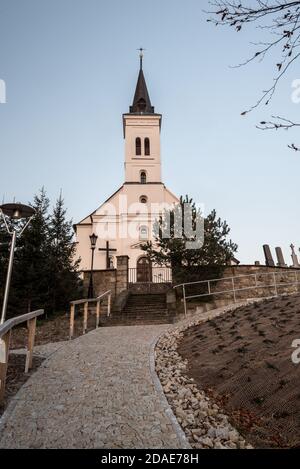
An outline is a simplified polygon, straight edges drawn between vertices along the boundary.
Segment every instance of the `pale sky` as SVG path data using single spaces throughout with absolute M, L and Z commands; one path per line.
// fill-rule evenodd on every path
M 13 199 L 27 203 L 42 185 L 53 202 L 62 188 L 69 215 L 75 223 L 88 215 L 123 183 L 124 144 L 122 130 L 122 113 L 127 112 L 132 100 L 138 73 L 138 47 L 145 47 L 144 71 L 151 99 L 156 111 L 163 114 L 162 135 L 163 181 L 177 196 L 188 193 L 197 202 L 205 204 L 207 212 L 215 208 L 220 217 L 227 220 L 231 228 L 231 237 L 239 246 L 238 258 L 244 263 L 252 263 L 256 260 L 264 261 L 262 245 L 282 246 L 286 260 L 290 264 L 290 242 L 300 247 L 299 191 L 300 155 L 286 148 L 288 143 L 300 143 L 300 135 L 295 132 L 261 132 L 254 125 L 274 114 L 297 119 L 300 107 L 291 101 L 292 81 L 300 77 L 296 67 L 282 80 L 271 106 L 259 108 L 246 118 L 239 114 L 257 101 L 262 91 L 271 84 L 277 57 L 271 57 L 263 63 L 236 69 L 229 67 L 244 60 L 250 53 L 249 41 L 260 38 L 261 32 L 252 28 L 239 34 L 208 24 L 204 12 L 207 1 L 191 0 L 69 0 L 0 0 L 0 80 L 5 80 L 7 91 L 7 104 L 0 104 L 0 196 L 7 202 Z

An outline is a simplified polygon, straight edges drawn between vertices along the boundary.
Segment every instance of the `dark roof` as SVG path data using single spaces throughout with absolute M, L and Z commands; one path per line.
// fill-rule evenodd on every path
M 134 97 L 132 106 L 130 106 L 129 111 L 132 114 L 136 113 L 139 114 L 154 114 L 154 108 L 151 104 L 143 71 L 142 66 L 141 66 L 138 77 L 137 84 Z

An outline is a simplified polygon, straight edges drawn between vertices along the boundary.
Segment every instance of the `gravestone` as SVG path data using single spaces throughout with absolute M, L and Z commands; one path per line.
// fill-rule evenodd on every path
M 291 254 L 293 265 L 292 263 L 292 267 L 296 268 L 300 268 L 300 266 L 297 255 L 295 252 L 295 247 L 292 243 L 290 246 L 292 251 L 292 256 Z
M 275 265 L 269 245 L 263 245 L 263 248 L 265 257 L 266 265 L 270 267 L 275 267 Z
M 287 267 L 287 264 L 285 262 L 281 247 L 277 247 L 275 248 L 278 264 L 277 262 L 277 266 L 282 267 Z

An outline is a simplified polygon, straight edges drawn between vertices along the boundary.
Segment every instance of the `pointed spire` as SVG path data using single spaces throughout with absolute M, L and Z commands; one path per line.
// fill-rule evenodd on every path
M 151 104 L 143 71 L 143 55 L 144 57 L 143 51 L 146 49 L 141 48 L 139 49 L 140 53 L 139 55 L 140 59 L 140 69 L 137 82 L 135 93 L 132 106 L 131 105 L 129 109 L 130 113 L 134 113 L 153 114 L 154 112 L 154 108 Z

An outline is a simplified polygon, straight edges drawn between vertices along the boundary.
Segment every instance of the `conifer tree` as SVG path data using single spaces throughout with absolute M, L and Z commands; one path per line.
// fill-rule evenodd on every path
M 47 297 L 49 293 L 49 287 L 47 275 L 48 271 L 47 265 L 49 250 L 49 240 L 48 229 L 49 217 L 48 213 L 49 205 L 49 200 L 43 187 L 34 197 L 32 207 L 36 210 L 36 214 L 18 242 L 15 258 L 13 280 L 12 284 L 13 290 L 12 295 L 15 294 L 17 300 L 17 304 L 13 305 L 14 314 L 20 314 L 19 307 L 23 306 L 23 312 L 31 310 L 35 308 L 42 308 L 47 302 Z
M 49 308 L 53 311 L 65 308 L 70 300 L 80 293 L 80 288 L 78 270 L 79 260 L 75 261 L 75 246 L 73 239 L 72 221 L 66 221 L 66 211 L 61 193 L 52 212 L 49 222 L 49 239 L 50 241 L 48 263 L 49 273 L 49 285 L 51 285 L 51 294 L 49 298 Z
M 188 203 L 191 208 L 192 226 L 194 230 L 197 222 L 202 218 L 202 214 L 195 204 L 192 199 L 187 196 L 180 198 L 180 203 L 170 211 L 166 211 L 154 225 L 154 231 L 156 234 L 154 242 L 148 242 L 141 247 L 147 254 L 152 263 L 161 266 L 167 266 L 172 267 L 174 275 L 178 278 L 184 276 L 183 280 L 188 281 L 187 275 L 192 280 L 200 280 L 199 266 L 205 278 L 213 276 L 218 277 L 224 269 L 228 261 L 234 257 L 234 254 L 237 250 L 237 245 L 227 238 L 230 232 L 229 224 L 217 217 L 215 209 L 203 220 L 203 226 L 202 245 L 194 249 L 188 247 L 187 243 L 193 240 L 182 229 L 182 237 L 176 236 L 175 220 L 178 219 L 178 214 L 182 213 L 182 221 L 184 217 L 185 204 Z M 164 234 L 168 225 L 170 236 L 165 238 Z
M 49 200 L 43 187 L 35 196 L 32 206 L 36 210 L 36 214 L 22 236 L 17 240 L 8 308 L 8 317 L 25 313 L 34 309 L 45 309 L 46 314 L 65 311 L 69 301 L 81 295 L 81 285 L 77 268 L 80 261 L 74 262 L 75 246 L 73 242 L 72 222 L 66 220 L 66 212 L 61 194 L 50 216 L 49 214 Z M 9 253 L 10 237 L 7 233 L 4 225 L 0 220 L 0 299 L 2 303 Z

